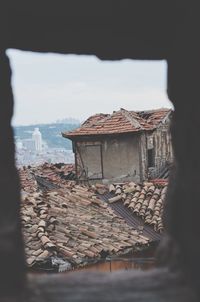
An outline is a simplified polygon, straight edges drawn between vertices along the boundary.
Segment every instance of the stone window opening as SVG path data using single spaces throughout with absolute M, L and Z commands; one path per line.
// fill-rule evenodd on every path
M 1 200 L 0 209 L 0 255 L 1 262 L 0 285 L 2 301 L 34 301 L 38 302 L 51 299 L 53 301 L 108 301 L 112 300 L 125 301 L 137 301 L 138 297 L 143 301 L 199 301 L 199 272 L 200 266 L 199 256 L 200 252 L 199 229 L 199 169 L 200 165 L 198 133 L 200 126 L 199 116 L 200 112 L 200 107 L 197 101 L 199 97 L 199 56 L 200 46 L 197 38 L 199 34 L 199 11 L 197 1 L 164 1 L 132 1 L 111 3 L 78 1 L 79 7 L 77 15 L 76 1 L 72 3 L 60 0 L 59 5 L 54 2 L 44 1 L 39 5 L 34 2 L 27 3 L 2 1 L 0 13 L 1 50 L 0 57 L 0 98 L 1 102 L 0 119 L 1 142 L 0 155 L 1 176 L 0 181 Z M 11 71 L 8 59 L 4 51 L 10 47 L 32 51 L 94 54 L 103 59 L 110 59 L 114 60 L 123 58 L 136 59 L 166 59 L 168 64 L 168 91 L 169 99 L 173 102 L 175 110 L 171 128 L 175 159 L 174 170 L 171 175 L 164 216 L 166 235 L 160 246 L 159 261 L 166 266 L 148 274 L 122 273 L 110 276 L 91 274 L 75 274 L 66 280 L 63 276 L 49 278 L 45 276 L 28 277 L 25 283 L 24 249 L 22 241 L 19 214 L 19 183 L 14 162 L 14 152 L 13 135 L 11 127 L 11 119 L 13 111 L 13 97 L 11 85 Z M 28 297 L 21 298 L 25 287 Z

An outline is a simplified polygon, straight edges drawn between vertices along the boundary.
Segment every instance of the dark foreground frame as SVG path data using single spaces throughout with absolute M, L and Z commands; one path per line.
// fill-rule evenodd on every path
M 199 34 L 199 16 L 198 1 L 192 0 L 162 0 L 129 0 L 113 1 L 109 0 L 93 1 L 86 0 L 20 1 L 2 0 L 0 4 L 0 164 L 1 171 L 0 182 L 1 201 L 0 209 L 0 286 L 2 301 L 6 301 L 4 296 L 12 296 L 14 300 L 22 301 L 22 294 L 28 294 L 24 301 L 101 301 L 186 301 L 198 301 L 199 290 L 200 252 L 200 231 L 199 222 L 200 204 L 199 200 L 200 194 L 199 176 L 200 166 L 200 154 L 199 131 L 200 127 L 199 80 L 200 63 L 199 58 L 200 49 Z M 21 234 L 19 214 L 19 184 L 14 162 L 14 147 L 12 130 L 10 124 L 13 111 L 13 99 L 11 85 L 11 73 L 8 59 L 4 52 L 9 48 L 14 48 L 31 51 L 83 54 L 93 54 L 102 59 L 116 60 L 124 58 L 137 59 L 166 59 L 168 64 L 168 95 L 175 108 L 172 125 L 172 135 L 175 158 L 174 170 L 171 176 L 164 217 L 167 234 L 160 247 L 159 259 L 168 269 L 164 271 L 161 269 L 147 273 L 116 273 L 111 275 L 85 274 L 74 274 L 69 277 L 59 276 L 26 278 L 25 271 L 23 245 Z

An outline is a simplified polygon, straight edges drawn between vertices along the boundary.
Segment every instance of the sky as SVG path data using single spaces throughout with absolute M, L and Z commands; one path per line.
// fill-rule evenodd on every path
M 82 122 L 90 116 L 96 113 L 111 113 L 122 108 L 129 110 L 146 110 L 164 107 L 169 108 L 173 108 L 166 95 L 166 61 L 135 61 L 131 60 L 113 61 L 101 61 L 93 56 L 60 55 L 56 54 L 43 54 L 19 51 L 17 50 L 8 50 L 7 53 L 10 59 L 13 72 L 12 80 L 15 102 L 13 125 L 27 125 L 41 123 L 49 123 L 54 122 L 59 119 L 70 117 L 78 119 Z

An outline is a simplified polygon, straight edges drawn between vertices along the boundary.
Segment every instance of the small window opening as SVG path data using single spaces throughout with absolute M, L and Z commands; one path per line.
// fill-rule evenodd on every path
M 150 148 L 152 149 L 148 149 L 148 168 L 153 167 L 155 167 L 155 163 L 154 152 L 154 148 Z

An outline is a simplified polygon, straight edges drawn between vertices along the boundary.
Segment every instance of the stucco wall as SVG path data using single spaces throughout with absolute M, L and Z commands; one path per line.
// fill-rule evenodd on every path
M 133 134 L 131 135 L 126 135 L 115 137 L 103 137 L 97 141 L 88 139 L 87 141 L 79 142 L 76 145 L 76 153 L 75 151 L 77 166 L 77 173 L 81 180 L 88 178 L 91 180 L 96 178 L 99 182 L 101 178 L 100 175 L 102 172 L 102 182 L 117 182 L 133 180 L 134 181 L 140 181 L 140 168 L 139 138 L 139 134 Z M 96 154 L 96 157 L 91 155 L 92 150 L 94 150 L 94 146 L 101 146 L 101 154 Z
M 140 170 L 139 159 L 140 161 L 139 152 L 139 136 L 136 134 L 130 135 L 113 138 L 109 138 L 104 140 L 102 146 L 103 171 L 103 175 L 105 180 L 107 179 L 112 180 L 119 181 L 129 180 L 140 181 Z
M 88 140 L 76 142 L 74 146 L 75 156 L 76 172 L 77 176 L 80 180 L 84 180 L 88 179 L 93 180 L 102 179 L 103 174 L 101 154 L 102 142 L 100 141 L 91 140 L 87 139 Z

